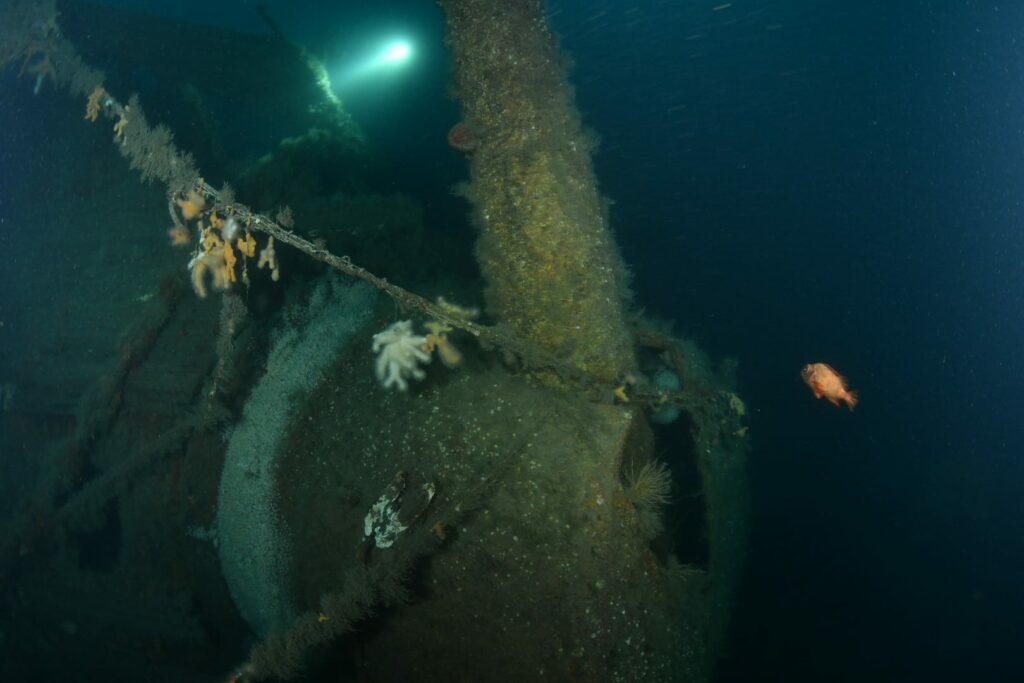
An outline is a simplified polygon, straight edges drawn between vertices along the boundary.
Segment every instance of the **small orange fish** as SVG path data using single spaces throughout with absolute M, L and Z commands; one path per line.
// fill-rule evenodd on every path
M 845 402 L 851 412 L 857 404 L 859 399 L 857 392 L 848 389 L 847 380 L 828 364 L 824 363 L 812 363 L 804 366 L 801 371 L 801 376 L 805 383 L 810 387 L 816 398 L 827 398 L 834 406 L 840 406 L 841 402 Z

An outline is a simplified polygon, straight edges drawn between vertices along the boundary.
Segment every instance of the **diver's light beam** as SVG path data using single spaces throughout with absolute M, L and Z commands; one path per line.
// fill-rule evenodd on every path
M 384 55 L 384 61 L 387 63 L 399 63 L 409 58 L 411 54 L 411 48 L 409 44 L 405 42 L 396 42 L 387 49 Z
M 380 50 L 363 61 L 337 71 L 332 76 L 332 83 L 339 87 L 344 87 L 358 80 L 375 73 L 380 73 L 383 69 L 396 67 L 408 62 L 412 55 L 412 45 L 406 40 L 396 40 L 388 43 Z

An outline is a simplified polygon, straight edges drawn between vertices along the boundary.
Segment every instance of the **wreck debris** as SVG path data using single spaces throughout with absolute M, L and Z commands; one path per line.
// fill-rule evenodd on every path
M 385 549 L 391 547 L 399 535 L 403 533 L 425 512 L 436 492 L 435 484 L 428 480 L 414 488 L 406 495 L 408 476 L 404 471 L 398 471 L 384 492 L 371 507 L 364 518 L 364 546 L 371 542 L 378 548 Z

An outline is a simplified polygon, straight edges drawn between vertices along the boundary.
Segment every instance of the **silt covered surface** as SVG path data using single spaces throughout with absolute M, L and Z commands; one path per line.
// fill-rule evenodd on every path
M 393 590 L 383 590 L 384 606 L 340 647 L 363 680 L 448 680 L 456 670 L 475 680 L 702 680 L 706 675 L 707 574 L 703 571 L 681 572 L 645 535 L 636 509 L 625 496 L 622 469 L 649 461 L 654 447 L 653 434 L 638 409 L 589 403 L 571 394 L 540 387 L 479 357 L 454 373 L 435 366 L 425 382 L 408 393 L 386 392 L 374 382 L 368 335 L 348 348 L 294 419 L 279 470 L 280 511 L 295 550 L 291 572 L 299 610 L 318 610 L 322 594 L 340 590 L 345 575 L 356 568 L 391 562 L 406 544 L 418 546 L 429 536 L 432 555 L 405 563 Z M 410 482 L 432 482 L 437 496 L 390 548 L 377 548 L 364 537 L 364 516 L 399 471 L 407 474 Z

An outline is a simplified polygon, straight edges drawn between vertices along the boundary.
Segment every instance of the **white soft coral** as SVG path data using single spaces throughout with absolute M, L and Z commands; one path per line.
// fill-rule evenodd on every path
M 386 389 L 395 386 L 403 392 L 408 388 L 407 378 L 420 380 L 426 375 L 419 365 L 429 363 L 431 357 L 423 348 L 427 338 L 413 334 L 411 320 L 398 321 L 373 337 L 372 351 L 378 354 L 376 361 L 376 375 Z

